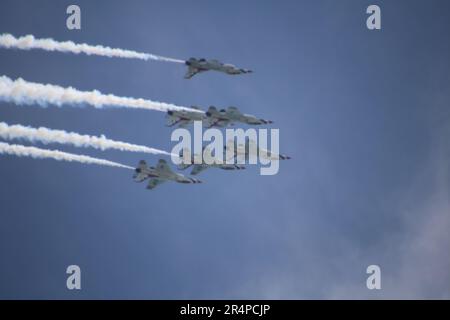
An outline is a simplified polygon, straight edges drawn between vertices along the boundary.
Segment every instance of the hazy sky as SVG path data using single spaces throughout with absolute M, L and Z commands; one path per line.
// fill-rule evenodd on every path
M 281 152 L 293 158 L 280 164 L 280 174 L 261 177 L 256 166 L 235 173 L 212 169 L 201 174 L 202 185 L 165 184 L 152 191 L 132 181 L 129 170 L 0 155 L 0 298 L 288 298 L 450 298 L 450 139 L 450 43 L 448 39 L 450 3 L 446 1 L 363 1 L 359 0 L 269 1 L 15 1 L 3 0 L 0 5 L 0 32 L 106 45 L 184 59 L 191 57 L 215 58 L 254 70 L 253 74 L 233 77 L 211 72 L 184 80 L 185 67 L 178 64 L 32 51 L 0 50 L 0 75 L 32 81 L 168 102 L 184 106 L 237 106 L 244 112 L 275 121 L 270 127 L 280 129 Z M 164 113 L 140 110 L 21 106 L 0 102 L 0 120 L 8 123 L 46 127 L 96 135 L 104 134 L 109 138 L 171 150 L 170 128 L 165 127 Z M 141 158 L 155 164 L 158 156 L 52 145 L 50 148 L 108 159 L 135 166 Z M 369 31 L 365 25 L 367 5 L 378 3 L 382 11 L 382 31 Z M 66 7 L 76 2 L 82 9 L 82 31 L 71 31 L 66 28 Z M 82 271 L 82 291 L 66 290 L 66 266 L 78 264 Z M 373 263 L 382 267 L 382 290 L 366 289 L 366 268 Z

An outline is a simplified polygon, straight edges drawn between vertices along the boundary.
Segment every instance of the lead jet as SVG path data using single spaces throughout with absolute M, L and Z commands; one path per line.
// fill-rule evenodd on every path
M 188 184 L 195 183 L 201 183 L 201 181 L 197 179 L 187 177 L 181 174 L 173 172 L 165 160 L 160 159 L 155 167 L 148 166 L 144 160 L 141 160 L 138 165 L 133 176 L 134 182 L 142 182 L 148 179 L 147 189 L 152 189 L 161 184 L 167 181 L 175 181 L 175 182 Z
M 254 72 L 251 70 L 239 68 L 231 64 L 225 64 L 217 60 L 211 60 L 191 58 L 184 63 L 188 66 L 188 70 L 184 78 L 189 79 L 198 73 L 211 70 L 217 71 L 232 75 L 242 74 Z
M 215 164 L 217 163 L 210 164 L 206 164 L 203 158 L 203 163 L 199 164 L 195 164 L 194 161 L 196 155 L 192 155 L 190 160 L 189 163 L 183 163 L 183 162 L 179 165 L 179 169 L 184 170 L 192 166 L 193 166 L 193 170 L 192 168 L 190 175 L 196 175 L 205 170 L 209 168 L 219 168 L 223 170 L 240 170 L 245 169 L 245 166 L 234 164 L 226 164 L 225 157 L 226 154 L 224 149 L 224 151 L 223 164 Z M 180 158 L 183 158 L 183 150 L 181 150 L 180 153 Z M 205 149 L 205 147 L 203 147 L 203 152 Z
M 238 108 L 231 106 L 226 109 L 217 110 L 217 108 L 213 106 L 210 106 L 206 113 L 205 123 L 205 127 L 224 127 L 232 125 L 236 122 L 244 123 L 250 125 L 255 125 L 270 124 L 274 121 L 261 119 L 249 114 L 244 114 L 239 111 Z
M 205 116 L 205 113 L 195 106 L 190 107 L 193 109 L 199 110 L 198 112 L 185 110 L 178 111 L 176 110 L 171 110 L 167 111 L 166 118 L 166 126 L 171 127 L 177 125 L 180 127 L 185 127 L 191 123 L 195 121 L 200 121 L 204 120 Z
M 269 150 L 264 149 L 259 147 L 254 141 L 246 137 L 245 144 L 237 144 L 232 141 L 234 140 L 229 140 L 224 148 L 224 152 L 230 149 L 233 150 L 229 153 L 233 154 L 235 159 L 242 158 L 248 161 L 251 155 L 256 157 L 260 157 L 269 160 L 288 160 L 292 158 L 286 155 L 274 153 Z

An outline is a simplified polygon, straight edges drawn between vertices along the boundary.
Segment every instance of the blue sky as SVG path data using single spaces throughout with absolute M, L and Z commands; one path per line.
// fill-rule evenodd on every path
M 233 77 L 211 72 L 184 81 L 185 68 L 178 64 L 32 51 L 0 50 L 0 75 L 32 81 L 168 102 L 186 106 L 238 106 L 242 111 L 276 121 L 271 127 L 280 129 L 280 151 L 291 156 L 293 160 L 281 162 L 279 175 L 261 177 L 256 166 L 242 172 L 206 171 L 199 177 L 206 182 L 200 185 L 165 184 L 151 192 L 131 181 L 131 172 L 120 169 L 1 155 L 0 298 L 142 298 L 146 299 L 245 298 L 450 298 L 450 221 L 449 186 L 450 82 L 449 3 L 445 1 L 221 1 L 76 1 L 82 12 L 82 31 L 71 31 L 66 29 L 66 7 L 74 1 L 4 1 L 0 4 L 0 32 L 106 45 L 183 59 L 194 57 L 215 58 L 254 70 L 253 74 Z M 0 102 L 0 120 L 9 123 L 62 129 L 171 150 L 170 133 L 162 113 L 140 110 L 23 106 Z M 156 163 L 157 156 L 56 146 L 50 147 L 134 165 L 141 159 Z M 367 5 L 378 3 L 382 11 L 382 31 L 369 31 L 365 25 Z M 382 269 L 382 291 L 369 291 L 366 287 L 366 266 L 377 263 Z M 70 291 L 65 288 L 67 265 L 78 264 L 82 271 L 82 291 Z

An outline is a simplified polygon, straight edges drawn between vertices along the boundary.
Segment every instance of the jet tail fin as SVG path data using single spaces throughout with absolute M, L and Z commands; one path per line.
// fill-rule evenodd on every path
M 136 167 L 140 169 L 144 169 L 148 168 L 147 164 L 145 160 L 140 160 L 138 164 L 138 167 Z
M 156 168 L 158 171 L 167 173 L 171 173 L 173 172 L 169 165 L 167 163 L 164 159 L 159 159 L 158 164 L 157 162 Z
M 205 113 L 207 117 L 212 117 L 214 116 L 219 117 L 220 115 L 220 114 L 216 107 L 212 106 L 211 105 Z
M 142 172 L 148 168 L 148 167 L 145 161 L 143 160 L 141 160 L 138 164 L 137 168 L 135 170 L 135 174 L 134 172 L 133 179 L 137 182 L 141 182 L 147 179 L 147 175 Z

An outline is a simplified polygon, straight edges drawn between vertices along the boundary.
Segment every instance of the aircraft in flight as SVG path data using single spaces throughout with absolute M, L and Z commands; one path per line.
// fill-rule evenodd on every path
M 194 160 L 196 156 L 195 154 L 190 157 L 190 159 L 189 163 L 183 163 L 183 162 L 179 165 L 179 169 L 184 170 L 192 166 L 193 166 L 193 168 L 190 174 L 192 175 L 196 175 L 205 170 L 209 168 L 219 168 L 223 170 L 241 170 L 245 169 L 245 166 L 241 165 L 233 164 L 226 164 L 225 157 L 225 148 L 224 151 L 223 164 L 213 163 L 214 164 L 209 164 L 205 163 L 204 158 L 202 163 L 200 164 L 196 164 L 195 165 Z M 180 158 L 183 158 L 183 150 L 181 150 L 180 153 Z M 203 148 L 202 155 L 205 150 L 204 146 Z
M 210 60 L 202 59 L 191 58 L 184 63 L 188 66 L 188 70 L 184 78 L 189 79 L 198 73 L 199 73 L 211 70 L 217 71 L 232 75 L 242 74 L 254 72 L 251 70 L 239 68 L 231 64 L 226 64 L 214 59 Z
M 217 108 L 211 105 L 206 112 L 205 127 L 224 127 L 232 125 L 236 122 L 244 123 L 250 125 L 255 125 L 270 124 L 274 121 L 261 119 L 249 114 L 244 114 L 239 111 L 238 108 L 231 106 L 226 109 L 217 110 Z
M 269 150 L 263 149 L 265 148 L 260 148 L 258 144 L 252 140 L 246 137 L 245 144 L 239 144 L 233 143 L 233 140 L 229 140 L 224 147 L 224 152 L 231 149 L 233 151 L 229 152 L 234 155 L 235 159 L 242 158 L 248 161 L 250 155 L 263 158 L 267 160 L 288 160 L 292 158 L 286 155 L 274 153 Z
M 197 179 L 187 177 L 181 174 L 174 172 L 169 166 L 165 160 L 160 159 L 155 167 L 148 166 L 144 160 L 141 160 L 138 165 L 133 176 L 134 182 L 142 182 L 149 179 L 147 189 L 152 189 L 161 184 L 167 181 L 176 181 L 174 182 L 189 184 L 194 183 L 201 183 L 201 181 Z
M 166 126 L 171 127 L 177 125 L 184 128 L 185 127 L 191 123 L 195 121 L 200 121 L 204 120 L 205 115 L 203 111 L 201 111 L 198 106 L 193 106 L 190 108 L 195 109 L 200 111 L 198 112 L 185 110 L 179 111 L 171 110 L 167 111 L 166 118 Z

